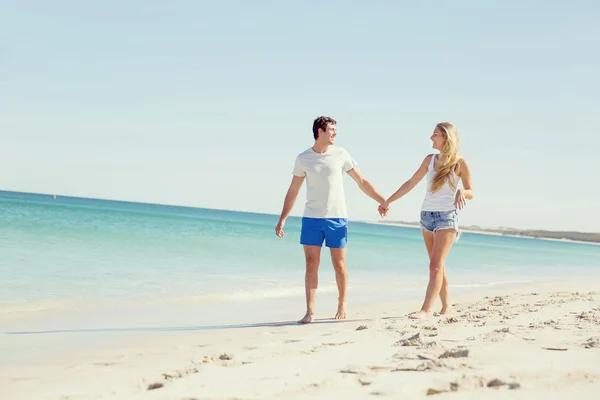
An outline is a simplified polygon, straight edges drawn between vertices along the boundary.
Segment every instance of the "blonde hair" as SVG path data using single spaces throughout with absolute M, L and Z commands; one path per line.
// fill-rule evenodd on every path
M 434 193 L 441 188 L 447 180 L 454 191 L 456 188 L 457 182 L 455 179 L 451 179 L 451 175 L 461 158 L 459 154 L 460 148 L 460 140 L 457 127 L 449 122 L 442 122 L 437 124 L 436 129 L 438 129 L 446 139 L 446 141 L 440 151 L 437 167 L 435 168 L 436 174 L 432 180 L 431 189 L 432 193 Z

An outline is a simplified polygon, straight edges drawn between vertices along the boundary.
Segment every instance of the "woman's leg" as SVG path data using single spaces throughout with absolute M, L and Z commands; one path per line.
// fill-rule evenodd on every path
M 422 233 L 425 244 L 429 258 L 430 262 L 431 261 L 432 251 L 433 251 L 434 237 L 434 233 L 426 230 L 422 228 Z
M 440 312 L 441 315 L 447 314 L 451 309 L 449 301 L 448 280 L 446 270 L 444 267 L 443 282 L 440 291 L 440 299 L 442 304 L 442 308 Z M 434 240 L 434 234 L 424 229 L 422 229 L 423 238 L 425 243 L 428 255 L 430 262 L 432 256 Z
M 445 270 L 444 266 L 445 260 L 451 248 L 457 233 L 455 229 L 441 229 L 433 234 L 433 243 L 430 255 L 430 266 L 429 264 L 430 275 L 429 282 L 424 302 L 420 311 L 409 316 L 412 318 L 423 318 L 429 316 L 433 305 L 438 295 L 442 297 L 443 309 L 445 304 L 447 309 L 448 304 L 448 299 L 447 280 L 445 277 Z M 443 294 L 442 291 L 444 285 L 446 279 L 446 286 Z M 427 240 L 425 232 L 424 238 L 427 247 Z
M 440 298 L 442 305 L 441 312 L 440 310 L 440 315 L 444 315 L 450 312 L 451 310 L 451 306 L 449 300 L 448 280 L 446 270 L 444 265 L 443 272 L 443 282 L 440 291 Z

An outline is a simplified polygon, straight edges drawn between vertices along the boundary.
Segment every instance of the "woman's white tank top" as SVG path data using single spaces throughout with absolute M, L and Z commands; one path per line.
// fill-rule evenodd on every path
M 454 205 L 456 192 L 458 185 L 459 178 L 453 170 L 448 177 L 453 182 L 456 189 L 452 189 L 448 180 L 446 180 L 439 190 L 432 194 L 431 187 L 432 181 L 436 173 L 434 166 L 434 163 L 436 158 L 436 154 L 432 154 L 431 160 L 426 177 L 427 181 L 427 191 L 422 206 L 422 211 L 448 211 L 457 209 Z

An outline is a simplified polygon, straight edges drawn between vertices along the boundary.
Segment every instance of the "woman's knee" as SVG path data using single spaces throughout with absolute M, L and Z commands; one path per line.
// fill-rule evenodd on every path
M 439 262 L 435 261 L 431 261 L 429 265 L 430 274 L 436 274 L 434 275 L 441 274 L 443 275 L 443 264 Z

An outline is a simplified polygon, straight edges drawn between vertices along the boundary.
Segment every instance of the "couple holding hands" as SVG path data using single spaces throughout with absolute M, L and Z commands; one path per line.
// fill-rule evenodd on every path
M 444 262 L 459 234 L 458 213 L 473 196 L 470 167 L 466 160 L 459 155 L 459 137 L 457 128 L 447 121 L 437 124 L 430 138 L 433 149 L 438 150 L 439 154 L 428 154 L 412 177 L 386 200 L 356 167 L 356 163 L 345 149 L 333 146 L 337 135 L 335 120 L 329 117 L 319 117 L 313 121 L 314 145 L 297 156 L 294 167 L 292 181 L 288 189 L 279 221 L 275 230 L 278 237 L 284 237 L 284 225 L 295 203 L 302 184 L 307 181 L 306 201 L 302 222 L 300 242 L 304 248 L 306 264 L 305 283 L 307 313 L 298 323 L 310 323 L 313 317 L 322 244 L 329 247 L 338 289 L 338 307 L 335 319 L 346 319 L 346 295 L 347 279 L 346 256 L 347 232 L 347 215 L 343 181 L 343 172 L 350 176 L 364 193 L 379 203 L 378 211 L 381 216 L 386 216 L 391 204 L 408 193 L 426 176 L 428 185 L 420 216 L 420 224 L 429 258 L 429 281 L 424 301 L 420 311 L 409 314 L 410 318 L 417 319 L 429 317 L 435 300 L 439 295 L 442 305 L 440 314 L 447 314 L 450 310 L 448 283 Z

